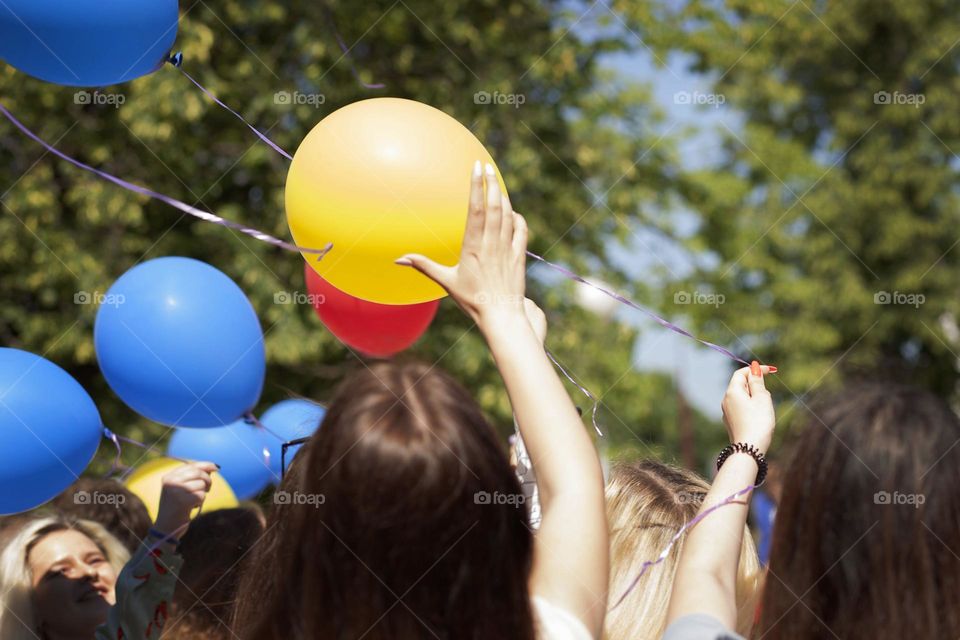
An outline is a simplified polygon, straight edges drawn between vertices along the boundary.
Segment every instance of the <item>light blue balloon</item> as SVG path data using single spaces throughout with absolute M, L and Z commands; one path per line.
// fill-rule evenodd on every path
M 166 257 L 147 261 L 130 269 L 117 280 L 102 299 L 95 322 L 94 343 L 100 367 L 110 387 L 130 407 L 148 419 L 171 426 L 205 428 L 230 424 L 252 409 L 259 399 L 265 377 L 265 354 L 261 327 L 251 304 L 237 285 L 224 274 L 208 264 L 188 258 Z
M 93 458 L 103 432 L 101 419 L 95 404 L 80 384 L 60 367 L 37 355 L 11 348 L 0 348 L 0 501 L 0 514 L 18 513 L 39 506 L 59 494 L 78 478 Z
M 275 475 L 274 480 L 278 483 L 281 469 L 281 454 L 282 442 L 271 434 L 275 434 L 285 441 L 290 441 L 303 437 L 308 437 L 316 431 L 326 412 L 325 408 L 320 405 L 307 400 L 299 399 L 287 399 L 272 406 L 261 416 L 260 421 L 268 430 L 268 445 L 270 449 L 270 465 Z M 296 445 L 287 449 L 285 458 L 288 465 L 302 445 Z
M 178 0 L 3 0 L 0 4 L 0 58 L 19 70 L 44 81 L 71 86 L 100 87 L 127 81 L 153 72 L 164 64 L 178 33 Z
M 167 456 L 198 461 L 213 461 L 221 466 L 220 472 L 239 499 L 251 499 L 269 484 L 273 476 L 268 462 L 269 458 L 267 435 L 263 430 L 248 424 L 243 419 L 226 426 L 204 429 L 176 429 L 167 447 Z

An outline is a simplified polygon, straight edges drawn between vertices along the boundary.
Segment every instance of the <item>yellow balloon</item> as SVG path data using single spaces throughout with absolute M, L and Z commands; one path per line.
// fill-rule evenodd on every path
M 149 461 L 135 469 L 125 482 L 126 487 L 144 502 L 152 520 L 156 520 L 162 486 L 162 476 L 184 463 L 182 461 L 161 457 Z M 220 473 L 213 473 L 212 478 L 212 484 L 202 507 L 204 513 L 221 509 L 233 508 L 238 506 L 238 501 L 231 488 Z M 191 514 L 191 518 L 195 517 L 200 510 L 195 509 Z
M 319 263 L 313 254 L 303 254 L 310 266 L 333 286 L 357 298 L 384 304 L 413 304 L 438 299 L 446 294 L 440 287 L 411 268 L 393 264 L 396 259 L 407 253 L 419 253 L 447 266 L 458 262 L 464 230 L 474 161 L 493 164 L 493 160 L 479 140 L 454 118 L 428 105 L 400 98 L 374 98 L 353 103 L 328 115 L 312 129 L 296 151 L 286 181 L 285 201 L 287 221 L 296 244 L 305 248 L 321 248 L 331 241 L 334 247 Z

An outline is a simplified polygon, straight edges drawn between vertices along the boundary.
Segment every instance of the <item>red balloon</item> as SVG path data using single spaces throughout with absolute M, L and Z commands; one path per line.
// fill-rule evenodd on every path
M 388 305 L 361 300 L 339 290 L 319 276 L 310 266 L 305 264 L 306 286 L 317 315 L 330 332 L 347 345 L 369 356 L 384 357 L 393 355 L 408 348 L 421 337 L 431 323 L 439 306 L 440 299 L 411 305 Z

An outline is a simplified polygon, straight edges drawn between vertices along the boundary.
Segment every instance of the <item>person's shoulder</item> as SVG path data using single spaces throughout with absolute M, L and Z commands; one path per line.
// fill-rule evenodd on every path
M 728 629 L 718 619 L 706 614 L 690 614 L 682 617 L 673 622 L 666 630 L 663 636 L 663 640 L 744 640 L 743 637 Z
M 539 596 L 533 596 L 532 601 L 537 623 L 537 640 L 594 640 L 592 636 L 585 625 L 577 616 Z

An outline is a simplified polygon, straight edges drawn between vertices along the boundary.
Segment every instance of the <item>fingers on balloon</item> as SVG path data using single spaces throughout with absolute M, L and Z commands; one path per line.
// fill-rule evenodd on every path
M 500 233 L 502 211 L 501 210 L 501 194 L 495 171 L 491 163 L 487 163 L 485 167 L 486 207 L 486 212 L 484 226 L 484 236 L 491 239 L 497 238 Z

